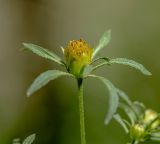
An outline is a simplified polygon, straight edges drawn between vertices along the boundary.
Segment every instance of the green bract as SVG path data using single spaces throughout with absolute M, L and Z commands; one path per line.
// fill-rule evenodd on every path
M 79 91 L 80 107 L 81 134 L 81 138 L 82 144 L 85 144 L 85 132 L 84 119 L 83 94 L 83 81 L 88 78 L 90 77 L 95 78 L 103 82 L 104 84 L 108 89 L 110 94 L 109 101 L 109 106 L 107 115 L 105 120 L 105 124 L 108 124 L 112 118 L 116 111 L 119 104 L 119 98 L 125 99 L 128 100 L 127 96 L 120 90 L 115 87 L 109 80 L 103 77 L 92 74 L 92 72 L 101 67 L 105 65 L 109 66 L 113 64 L 120 64 L 127 65 L 136 69 L 143 73 L 145 75 L 151 75 L 151 73 L 142 65 L 132 60 L 131 60 L 124 58 L 113 58 L 115 59 L 104 57 L 100 57 L 96 58 L 97 55 L 101 49 L 107 46 L 111 38 L 111 30 L 107 30 L 100 39 L 98 45 L 93 50 L 83 39 L 70 41 L 68 45 L 65 49 L 63 47 L 62 50 L 65 60 L 63 60 L 58 56 L 52 52 L 39 46 L 33 44 L 27 43 L 23 43 L 24 48 L 25 50 L 29 50 L 38 55 L 42 57 L 55 62 L 59 64 L 65 68 L 66 72 L 61 71 L 57 70 L 49 70 L 39 75 L 34 81 L 28 90 L 27 93 L 28 96 L 32 95 L 35 92 L 52 80 L 53 80 L 60 77 L 61 76 L 68 76 L 73 77 L 77 79 Z M 115 117 L 122 123 L 120 120 L 119 116 Z M 124 104 L 122 107 L 126 107 Z

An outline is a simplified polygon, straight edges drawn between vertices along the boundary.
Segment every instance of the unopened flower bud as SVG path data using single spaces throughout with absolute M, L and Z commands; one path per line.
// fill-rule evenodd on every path
M 77 77 L 81 77 L 82 72 L 84 67 L 89 64 L 90 64 L 92 55 L 93 49 L 89 47 L 89 46 L 84 40 L 80 39 L 81 40 L 76 40 L 70 41 L 67 47 L 65 48 L 64 53 L 66 61 L 67 67 L 69 72 L 73 74 Z
M 132 126 L 130 131 L 130 135 L 132 139 L 136 140 L 140 140 L 144 139 L 145 135 L 145 129 L 143 125 L 141 124 L 136 124 Z
M 156 111 L 149 109 L 147 110 L 146 110 L 144 115 L 143 122 L 144 124 L 149 125 L 150 125 L 151 130 L 152 129 L 157 128 L 160 124 L 160 119 L 158 118 L 157 120 L 158 114 Z

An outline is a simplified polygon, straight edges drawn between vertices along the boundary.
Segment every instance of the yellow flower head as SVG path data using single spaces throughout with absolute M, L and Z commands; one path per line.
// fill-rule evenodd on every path
M 65 48 L 64 53 L 67 65 L 68 71 L 78 77 L 82 77 L 81 76 L 83 69 L 86 65 L 90 64 L 92 55 L 93 49 L 89 47 L 89 45 L 82 39 L 78 40 L 74 40 L 70 41 L 67 47 Z
M 156 111 L 149 109 L 148 108 L 145 112 L 143 120 L 143 122 L 147 125 L 151 124 L 151 128 L 153 129 L 159 126 L 160 124 L 160 119 L 155 119 L 158 117 L 158 113 Z
M 143 125 L 141 124 L 136 124 L 132 126 L 130 133 L 131 138 L 133 139 L 140 140 L 144 139 L 145 135 L 145 129 Z

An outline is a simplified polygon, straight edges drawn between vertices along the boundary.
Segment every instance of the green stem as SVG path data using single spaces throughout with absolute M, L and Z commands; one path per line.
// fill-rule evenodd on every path
M 84 110 L 83 95 L 83 79 L 79 78 L 78 81 L 78 91 L 79 101 L 79 105 L 80 119 L 80 125 L 81 139 L 81 144 L 86 144 L 85 133 L 85 127 L 84 114 Z

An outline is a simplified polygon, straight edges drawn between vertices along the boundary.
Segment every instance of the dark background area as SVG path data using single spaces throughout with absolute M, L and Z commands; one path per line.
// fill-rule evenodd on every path
M 22 52 L 18 50 L 22 47 L 22 42 L 29 42 L 40 45 L 53 51 L 62 57 L 60 46 L 66 47 L 69 40 L 83 38 L 92 46 L 96 46 L 101 35 L 108 29 L 112 29 L 112 39 L 108 47 L 101 51 L 101 55 L 113 58 L 118 57 L 125 57 L 133 59 L 143 64 L 152 72 L 153 76 L 146 77 L 137 71 L 124 66 L 115 65 L 111 67 L 104 67 L 95 73 L 104 76 L 111 80 L 115 85 L 125 91 L 129 95 L 132 100 L 138 100 L 144 102 L 147 107 L 160 111 L 160 92 L 159 88 L 160 82 L 160 70 L 159 66 L 160 52 L 160 0 L 123 0 L 119 1 L 111 0 L 46 0 L 0 0 L 0 143 L 5 144 L 11 144 L 13 138 L 19 137 L 23 139 L 30 134 L 37 133 L 35 144 L 80 144 L 79 123 L 78 98 L 76 94 L 77 88 L 75 80 L 63 77 L 52 82 L 28 99 L 26 96 L 26 90 L 36 76 L 48 69 L 62 69 L 57 64 L 53 63 L 27 52 Z M 92 79 L 85 80 L 85 113 L 87 140 L 87 144 L 123 144 L 127 142 L 127 137 L 121 127 L 113 120 L 108 126 L 104 126 L 104 120 L 107 110 L 107 106 L 108 92 L 100 82 Z M 152 141 L 147 144 L 154 144 Z

